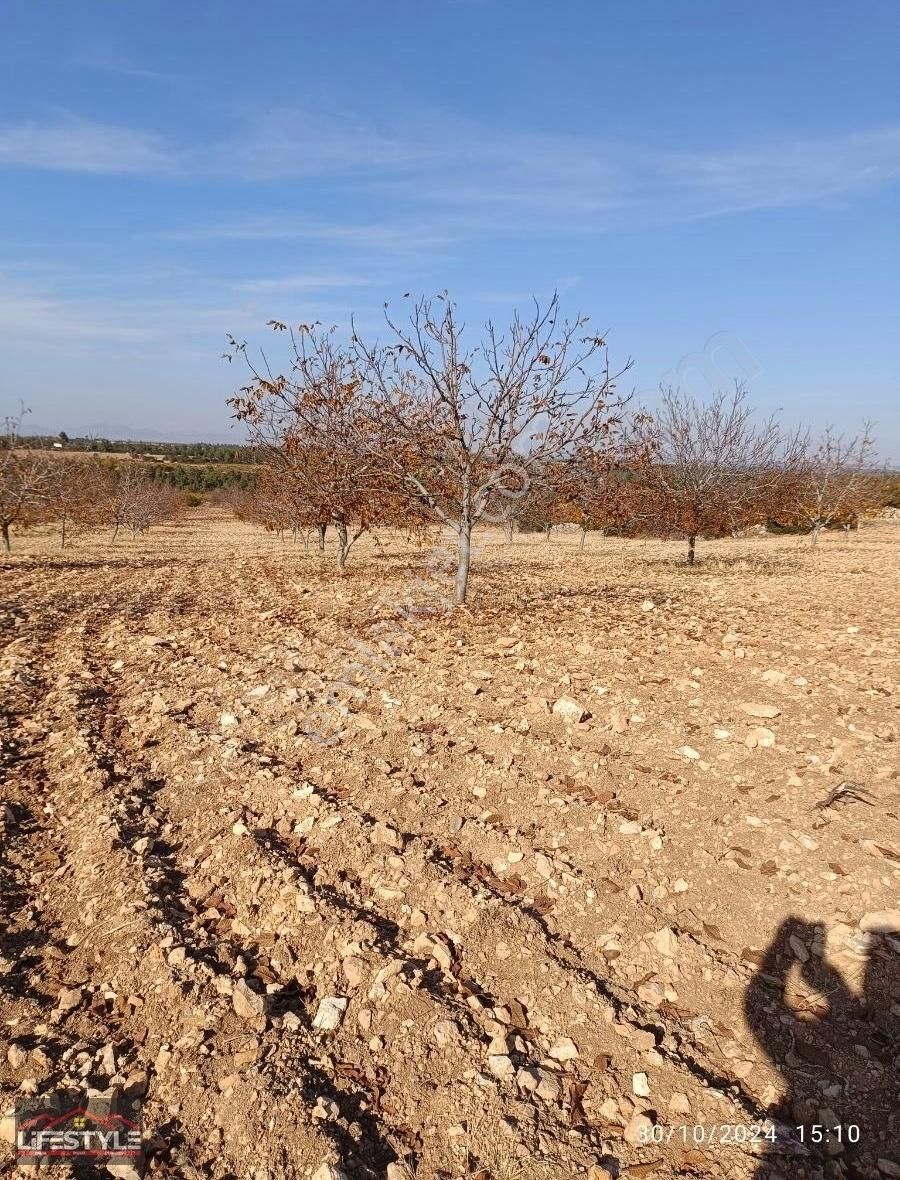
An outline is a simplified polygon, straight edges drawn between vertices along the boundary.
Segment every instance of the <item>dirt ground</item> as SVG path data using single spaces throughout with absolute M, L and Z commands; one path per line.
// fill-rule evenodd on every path
M 680 544 L 592 538 L 481 538 L 468 610 L 443 613 L 431 562 L 436 537 L 419 550 L 397 535 L 361 542 L 343 579 L 324 556 L 202 508 L 136 542 L 83 537 L 61 555 L 49 537 L 22 537 L 0 567 L 0 772 L 4 780 L 0 994 L 2 1100 L 79 1085 L 142 1096 L 148 1175 L 269 1180 L 306 1176 L 528 1180 L 622 1177 L 900 1176 L 900 769 L 896 686 L 900 642 L 900 522 L 875 522 L 851 540 L 760 537 L 699 544 L 699 566 L 688 570 Z M 13 1174 L 12 1147 L 0 1143 L 0 1174 Z M 767 1118 L 805 1131 L 781 1132 L 766 1140 Z M 821 1125 L 832 1129 L 826 1150 L 809 1141 Z

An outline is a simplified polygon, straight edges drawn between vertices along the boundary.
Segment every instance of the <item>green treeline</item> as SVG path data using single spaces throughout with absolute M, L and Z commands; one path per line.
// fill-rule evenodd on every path
M 221 489 L 235 488 L 249 491 L 254 487 L 257 476 L 256 471 L 230 467 L 226 465 L 192 466 L 168 463 L 155 465 L 148 464 L 143 467 L 144 475 L 153 481 L 170 485 L 181 491 L 203 493 Z
M 69 452 L 96 452 L 114 454 L 129 454 L 136 458 L 148 456 L 161 456 L 166 459 L 186 463 L 250 464 L 257 462 L 256 451 L 249 445 L 201 442 L 195 443 L 164 442 L 137 440 L 112 440 L 104 438 L 77 437 L 72 438 L 61 432 L 58 436 L 20 435 L 18 445 L 25 448 L 60 449 Z

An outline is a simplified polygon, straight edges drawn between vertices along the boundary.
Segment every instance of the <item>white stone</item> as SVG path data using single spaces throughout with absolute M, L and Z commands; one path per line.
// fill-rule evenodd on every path
M 512 1061 L 508 1055 L 502 1054 L 490 1054 L 487 1060 L 488 1068 L 492 1075 L 503 1081 L 511 1081 L 515 1076 L 516 1071 Z
M 555 701 L 552 708 L 554 714 L 568 722 L 578 723 L 588 718 L 591 714 L 579 702 L 564 695 Z
M 313 1022 L 313 1028 L 325 1031 L 333 1031 L 339 1028 L 341 1024 L 348 1005 L 348 999 L 344 997 L 324 997 L 319 1004 Z
M 558 1061 L 562 1062 L 576 1059 L 580 1056 L 578 1050 L 572 1039 L 563 1037 L 556 1040 L 549 1050 L 549 1056 Z

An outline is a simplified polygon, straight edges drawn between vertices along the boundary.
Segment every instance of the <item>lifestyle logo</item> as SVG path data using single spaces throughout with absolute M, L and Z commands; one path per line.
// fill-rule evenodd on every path
M 142 1158 L 141 1133 L 138 1104 L 124 1099 L 118 1095 L 78 1096 L 73 1102 L 72 1095 L 55 1094 L 23 1102 L 16 1109 L 16 1161 L 23 1164 L 50 1164 L 56 1161 L 82 1159 L 136 1165 Z

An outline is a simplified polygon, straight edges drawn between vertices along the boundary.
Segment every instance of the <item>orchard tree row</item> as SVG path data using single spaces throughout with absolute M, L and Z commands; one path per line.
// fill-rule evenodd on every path
M 246 425 L 265 469 L 240 510 L 272 530 L 323 536 L 328 525 L 337 532 L 337 565 L 343 569 L 354 543 L 367 531 L 382 525 L 421 528 L 437 524 L 451 531 L 456 549 L 453 602 L 466 601 L 474 527 L 481 523 L 546 529 L 563 522 L 591 529 L 686 539 L 688 563 L 694 563 L 698 538 L 727 536 L 770 521 L 808 530 L 814 542 L 823 528 L 852 525 L 884 501 L 869 425 L 854 437 L 785 429 L 777 417 L 757 420 L 742 385 L 699 403 L 675 389 L 662 390 L 657 412 L 637 406 L 618 387 L 631 362 L 612 368 L 604 339 L 590 331 L 587 318 L 562 319 L 558 296 L 500 330 L 489 322 L 477 342 L 469 343 L 456 306 L 445 296 L 416 301 L 402 322 L 385 310 L 387 340 L 366 340 L 354 327 L 343 345 L 335 329 L 270 321 L 269 327 L 288 342 L 286 362 L 274 366 L 265 352 L 252 356 L 247 344 L 229 336 L 228 360 L 241 359 L 250 370 L 247 382 L 229 402 L 235 417 Z
M 11 533 L 41 524 L 57 524 L 62 549 L 74 534 L 91 529 L 110 528 L 113 541 L 123 529 L 135 537 L 177 512 L 182 504 L 182 497 L 173 486 L 154 478 L 153 470 L 137 463 L 104 461 L 95 457 L 64 456 L 42 449 L 23 446 L 19 433 L 20 418 L 7 420 L 0 446 L 0 543 L 7 553 L 11 547 Z

